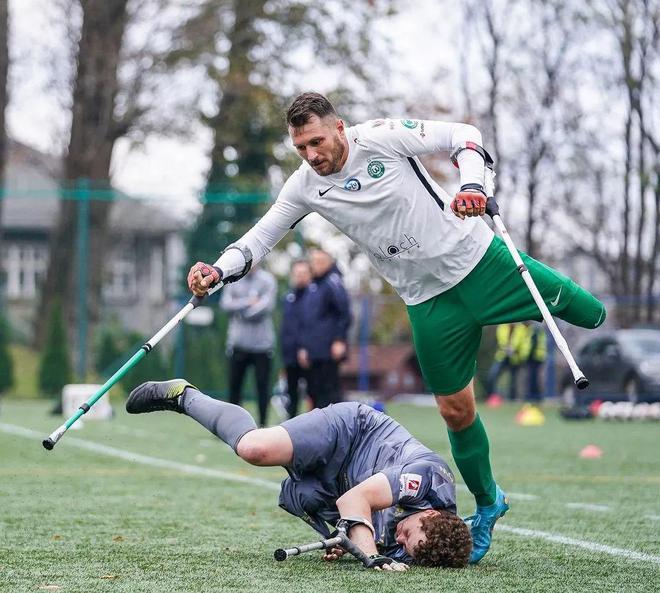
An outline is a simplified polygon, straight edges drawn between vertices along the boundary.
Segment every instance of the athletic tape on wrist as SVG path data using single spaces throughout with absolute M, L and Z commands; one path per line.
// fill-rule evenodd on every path
M 461 186 L 459 191 L 462 192 L 468 190 L 474 190 L 478 191 L 484 195 L 485 196 L 486 196 L 486 192 L 484 188 L 481 184 L 477 183 L 468 183 Z

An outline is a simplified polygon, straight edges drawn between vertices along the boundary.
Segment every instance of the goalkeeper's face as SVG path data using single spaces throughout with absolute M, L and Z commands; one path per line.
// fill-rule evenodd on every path
M 407 554 L 414 558 L 415 554 L 415 550 L 419 544 L 426 541 L 427 537 L 422 525 L 422 519 L 427 516 L 437 514 L 437 511 L 431 510 L 421 512 L 412 514 L 407 517 L 398 523 L 396 528 L 395 535 L 396 542 L 403 547 Z
M 444 510 L 427 510 L 410 515 L 398 523 L 396 530 L 396 540 L 413 559 L 415 563 L 424 566 L 433 566 L 459 568 L 465 567 L 468 563 L 472 547 L 472 541 L 470 531 L 466 523 L 455 514 Z
M 296 128 L 289 126 L 289 135 L 297 152 L 314 170 L 318 175 L 325 176 L 339 172 L 343 166 L 348 155 L 348 146 L 344 129 L 344 122 L 333 115 L 320 118 L 316 115 L 312 115 L 304 125 Z

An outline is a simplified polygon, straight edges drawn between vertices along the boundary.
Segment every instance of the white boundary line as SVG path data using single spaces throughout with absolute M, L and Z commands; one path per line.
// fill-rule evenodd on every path
M 611 510 L 610 506 L 604 505 L 587 503 L 573 502 L 568 502 L 565 506 L 571 509 L 580 509 L 593 511 L 598 512 L 607 512 Z
M 197 475 L 262 486 L 278 492 L 281 486 L 275 482 L 215 469 L 206 468 L 139 454 L 109 446 L 100 444 L 69 436 L 64 442 L 70 446 L 148 466 L 173 470 L 192 475 Z M 550 542 L 568 546 L 578 547 L 589 551 L 603 553 L 613 556 L 641 562 L 647 562 L 660 565 L 660 557 L 640 552 L 569 537 L 559 534 L 504 525 L 498 523 L 495 529 L 527 538 L 542 539 Z M 40 441 L 43 435 L 33 430 L 18 426 L 4 423 L 0 423 L 0 431 L 10 434 Z
M 496 530 L 512 533 L 524 537 L 542 539 L 555 543 L 582 548 L 591 551 L 605 553 L 610 555 L 638 561 L 660 564 L 660 557 L 635 551 L 610 546 L 593 542 L 585 541 L 557 534 L 535 530 L 519 528 L 506 525 L 502 525 L 498 523 L 496 526 Z
M 207 468 L 139 454 L 109 446 L 88 441 L 74 437 L 67 437 L 64 443 L 83 449 L 104 455 L 123 459 L 131 462 L 158 468 L 174 470 L 187 474 L 216 478 L 262 486 L 279 492 L 280 484 L 275 482 L 215 469 Z M 0 431 L 40 441 L 43 439 L 43 435 L 33 430 L 10 424 L 0 423 Z

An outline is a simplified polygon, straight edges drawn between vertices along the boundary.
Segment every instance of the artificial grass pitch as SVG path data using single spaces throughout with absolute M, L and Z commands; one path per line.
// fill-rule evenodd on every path
M 317 540 L 313 530 L 277 507 L 277 485 L 286 473 L 280 468 L 254 468 L 240 461 L 233 452 L 188 418 L 166 412 L 129 418 L 120 408 L 113 422 L 87 423 L 81 431 L 71 430 L 52 452 L 46 452 L 39 441 L 62 421 L 47 414 L 48 403 L 7 401 L 0 407 L 0 591 L 10 593 L 39 591 L 139 593 L 241 591 L 275 592 L 456 591 L 571 591 L 660 591 L 660 460 L 657 451 L 660 423 L 565 422 L 549 409 L 544 427 L 518 427 L 513 420 L 516 407 L 480 411 L 490 436 L 495 477 L 511 495 L 512 508 L 500 525 L 528 531 L 496 530 L 492 550 L 479 565 L 462 570 L 412 568 L 408 573 L 392 574 L 367 571 L 351 558 L 332 564 L 322 563 L 319 552 L 277 563 L 271 555 L 276 548 Z M 435 409 L 392 405 L 387 411 L 452 464 L 445 428 Z M 596 444 L 605 452 L 601 459 L 579 459 L 579 451 L 588 444 Z M 473 513 L 472 498 L 459 487 L 459 512 L 464 516 Z M 260 481 L 234 481 L 235 476 Z M 126 451 L 142 456 L 126 459 Z M 166 460 L 156 467 L 152 458 Z

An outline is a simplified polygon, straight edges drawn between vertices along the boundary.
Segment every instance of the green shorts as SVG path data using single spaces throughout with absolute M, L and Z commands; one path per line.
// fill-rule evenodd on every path
M 458 392 L 470 382 L 476 372 L 476 358 L 484 326 L 528 320 L 542 320 L 541 314 L 502 239 L 496 235 L 487 251 L 474 269 L 456 286 L 420 304 L 408 306 L 408 313 L 412 328 L 415 347 L 424 379 L 434 395 L 446 395 Z M 596 328 L 604 322 L 606 315 L 605 307 L 599 300 L 566 276 L 520 252 L 521 256 L 552 315 L 579 327 Z

